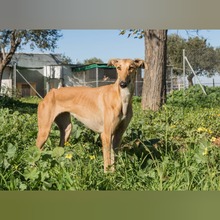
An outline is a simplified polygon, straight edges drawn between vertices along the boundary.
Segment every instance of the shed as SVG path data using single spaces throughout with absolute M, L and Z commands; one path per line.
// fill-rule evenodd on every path
M 28 53 L 15 53 L 10 63 L 3 72 L 2 88 L 1 92 L 5 92 L 10 94 L 15 92 L 21 96 L 33 96 L 37 95 L 43 97 L 48 92 L 50 88 L 54 87 L 58 87 L 59 84 L 62 84 L 62 77 L 63 71 L 71 72 L 71 67 L 63 64 L 62 58 L 60 54 Z

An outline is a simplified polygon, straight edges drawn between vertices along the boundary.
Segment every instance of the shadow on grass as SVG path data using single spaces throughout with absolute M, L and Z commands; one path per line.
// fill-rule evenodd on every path
M 142 164 L 142 168 L 146 166 L 147 164 L 147 160 L 150 159 L 161 159 L 161 151 L 158 150 L 158 149 L 161 144 L 161 140 L 156 138 L 157 139 L 143 140 L 145 141 L 138 140 L 138 139 L 134 141 L 132 146 L 130 145 L 125 145 L 122 147 L 122 151 L 126 152 L 128 155 L 133 156 L 135 155 L 138 159 L 143 160 L 144 158 L 144 160 Z
M 18 111 L 20 113 L 36 114 L 37 112 L 37 108 L 38 104 L 32 103 L 27 103 L 20 101 L 20 100 L 5 96 L 0 96 L 0 108 L 7 108 L 12 112 Z

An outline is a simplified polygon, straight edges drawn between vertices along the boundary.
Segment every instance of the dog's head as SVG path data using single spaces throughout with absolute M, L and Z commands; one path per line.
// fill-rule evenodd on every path
M 147 66 L 145 61 L 140 59 L 133 59 L 135 60 L 129 59 L 110 59 L 108 63 L 109 66 L 115 66 L 118 74 L 119 84 L 121 88 L 126 88 L 130 83 L 134 83 L 135 81 L 135 76 L 138 68 L 146 68 Z

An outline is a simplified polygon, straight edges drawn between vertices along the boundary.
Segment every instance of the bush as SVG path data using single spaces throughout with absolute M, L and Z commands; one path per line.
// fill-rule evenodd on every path
M 218 107 L 220 102 L 220 95 L 219 97 L 220 91 L 220 87 L 204 87 L 205 91 L 206 91 L 207 95 L 204 94 L 200 86 L 198 85 L 194 85 L 196 86 L 190 87 L 191 88 L 185 90 L 173 91 L 167 98 L 167 104 L 170 105 L 185 108 L 185 107 L 192 108 L 211 108 Z

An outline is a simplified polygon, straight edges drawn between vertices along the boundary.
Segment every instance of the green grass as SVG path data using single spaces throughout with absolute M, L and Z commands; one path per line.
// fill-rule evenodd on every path
M 121 150 L 117 159 L 116 172 L 103 174 L 103 163 L 100 139 L 98 135 L 87 129 L 73 119 L 74 125 L 70 140 L 64 148 L 58 147 L 59 137 L 59 131 L 54 125 L 48 140 L 43 151 L 39 151 L 35 146 L 37 131 L 37 122 L 36 111 L 38 99 L 34 98 L 15 100 L 5 97 L 0 97 L 0 190 L 137 190 L 141 191 L 148 190 L 220 190 L 219 164 L 220 154 L 220 103 L 218 99 L 219 88 L 206 88 L 207 96 L 201 93 L 198 87 L 194 87 L 188 90 L 173 92 L 168 98 L 166 105 L 156 112 L 141 110 L 139 98 L 134 98 L 134 116 L 124 136 Z

